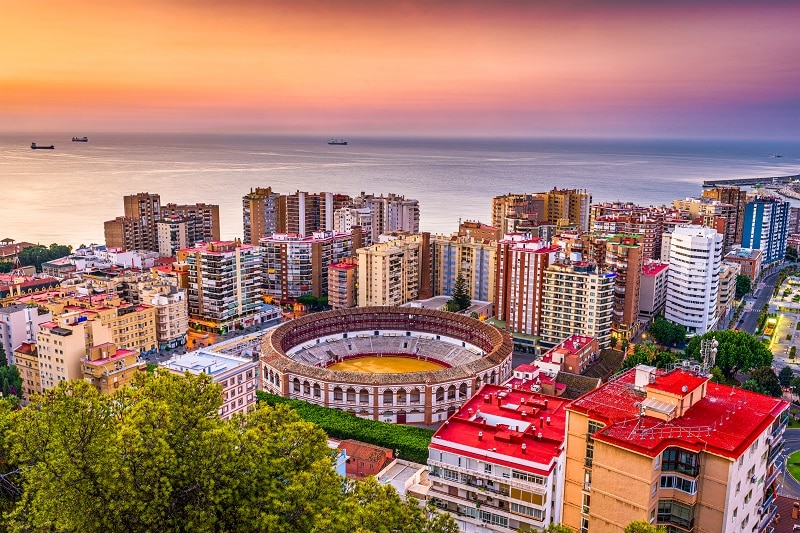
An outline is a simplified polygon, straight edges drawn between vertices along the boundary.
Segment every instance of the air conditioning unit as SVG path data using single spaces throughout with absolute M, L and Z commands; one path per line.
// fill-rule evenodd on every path
M 755 483 L 757 481 L 757 477 L 756 476 L 752 476 L 750 479 L 751 484 L 752 483 Z

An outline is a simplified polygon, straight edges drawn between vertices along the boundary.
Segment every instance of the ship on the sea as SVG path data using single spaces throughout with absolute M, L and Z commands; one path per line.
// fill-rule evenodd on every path
M 36 142 L 32 142 L 31 145 L 31 149 L 54 149 L 54 145 L 42 146 L 37 145 Z
M 330 145 L 347 145 L 349 141 L 338 139 L 332 139 L 328 141 L 329 146 Z
M 85 137 L 74 137 L 72 138 L 72 142 L 88 142 L 88 137 L 84 136 Z

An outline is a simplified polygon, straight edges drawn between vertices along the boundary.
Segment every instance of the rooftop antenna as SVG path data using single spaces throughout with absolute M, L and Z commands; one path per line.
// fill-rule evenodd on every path
M 708 374 L 710 369 L 714 367 L 716 354 L 717 354 L 719 343 L 715 338 L 711 337 L 712 338 L 702 339 L 701 342 L 700 353 L 703 364 L 703 373 Z

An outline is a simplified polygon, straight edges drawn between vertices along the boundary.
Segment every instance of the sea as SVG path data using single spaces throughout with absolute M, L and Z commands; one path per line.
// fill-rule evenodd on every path
M 292 137 L 257 135 L 188 134 L 81 134 L 90 136 L 87 143 L 71 142 L 72 134 L 0 134 L 0 237 L 48 245 L 52 243 L 78 245 L 104 242 L 102 222 L 123 215 L 122 196 L 141 192 L 160 193 L 161 203 L 212 203 L 220 206 L 222 240 L 242 236 L 242 197 L 255 187 L 271 187 L 279 193 L 315 192 L 399 194 L 419 200 L 421 230 L 448 234 L 456 230 L 461 219 L 490 222 L 491 198 L 501 194 L 545 191 L 555 187 L 587 189 L 595 202 L 622 200 L 647 205 L 669 204 L 673 199 L 701 195 L 703 180 L 800 175 L 800 143 L 780 141 L 747 141 L 599 139 L 480 139 L 352 137 L 347 145 L 329 145 L 323 136 Z M 31 150 L 30 142 L 55 146 L 55 150 Z

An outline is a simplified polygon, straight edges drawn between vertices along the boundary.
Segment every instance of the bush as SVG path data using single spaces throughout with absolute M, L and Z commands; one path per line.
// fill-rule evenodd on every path
M 257 390 L 258 402 L 265 402 L 271 406 L 278 404 L 288 404 L 301 418 L 318 426 L 334 439 L 352 439 L 384 447 L 397 452 L 398 457 L 423 464 L 427 464 L 428 448 L 434 431 L 428 429 L 363 419 L 343 411 L 314 405 L 301 400 L 289 399 Z

